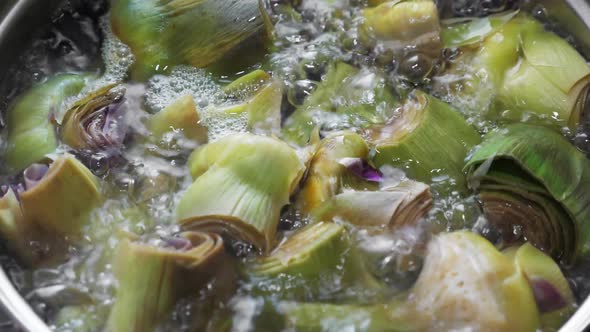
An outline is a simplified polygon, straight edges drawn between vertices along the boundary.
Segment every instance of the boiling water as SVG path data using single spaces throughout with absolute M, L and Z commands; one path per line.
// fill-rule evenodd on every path
M 211 115 L 217 110 L 229 107 L 235 102 L 222 93 L 220 82 L 230 81 L 232 77 L 216 77 L 202 69 L 178 66 L 169 75 L 153 77 L 147 84 L 129 83 L 125 85 L 129 113 L 127 117 L 133 132 L 122 157 L 115 159 L 101 154 L 80 156 L 109 185 L 105 190 L 110 197 L 101 208 L 93 212 L 82 243 L 70 248 L 71 259 L 57 267 L 38 269 L 34 271 L 24 269 L 6 255 L 0 259 L 15 285 L 42 318 L 47 320 L 55 331 L 98 331 L 108 315 L 117 287 L 112 265 L 113 252 L 120 239 L 116 234 L 120 229 L 155 238 L 176 232 L 173 212 L 181 194 L 191 181 L 185 166 L 188 152 L 196 147 L 172 135 L 164 146 L 142 143 L 141 138 L 149 134 L 144 124 L 150 114 L 160 111 L 179 97 L 189 94 L 193 96 L 212 140 L 247 130 L 247 119 L 238 117 L 221 118 Z M 364 68 L 379 64 L 389 69 L 388 83 L 396 87 L 395 93 L 402 94 L 417 85 L 427 88 L 432 81 L 429 74 L 443 70 L 439 64 L 410 55 L 389 61 L 379 52 L 368 53 L 359 42 L 358 22 L 359 8 L 354 6 L 363 1 L 305 1 L 301 15 L 282 10 L 281 1 L 272 1 L 276 27 L 278 51 L 270 55 L 265 66 L 285 82 L 288 106 L 283 112 L 287 116 L 314 90 L 316 83 L 323 75 L 329 62 L 338 59 Z M 109 27 L 106 5 L 102 1 L 70 2 L 57 13 L 51 27 L 30 45 L 18 64 L 9 72 L 13 83 L 2 91 L 4 109 L 18 95 L 34 84 L 58 72 L 68 71 L 97 73 L 101 77 L 97 84 L 86 89 L 82 95 L 103 84 L 122 81 L 134 60 L 130 50 L 113 35 Z M 474 197 L 462 197 L 459 193 L 446 190 L 453 185 L 449 176 L 442 174 L 436 178 L 432 187 L 435 205 L 423 222 L 390 235 L 375 235 L 361 231 L 351 234 L 372 266 L 373 273 L 392 286 L 392 292 L 402 292 L 412 284 L 421 268 L 421 256 L 428 233 L 467 228 L 472 228 L 491 233 L 479 211 Z M 252 286 L 244 282 L 225 310 L 232 316 L 232 332 L 276 331 L 276 327 L 269 323 L 277 313 L 275 300 L 247 295 Z M 449 16 L 479 16 L 518 6 L 516 1 L 466 1 L 438 1 L 441 12 Z M 181 301 L 174 313 L 162 326 L 162 330 L 190 331 L 200 310 L 194 301 Z M 590 282 L 586 276 L 590 268 L 590 262 L 583 262 L 567 272 L 574 290 L 580 301 L 590 293 Z M 296 211 L 286 210 L 281 220 L 281 229 L 289 231 L 305 224 Z M 402 169 L 382 169 L 387 183 L 393 184 L 406 178 Z M 468 121 L 485 132 L 491 129 L 491 124 L 474 113 L 467 112 Z M 470 100 L 452 100 L 443 92 L 439 96 L 471 110 Z M 276 292 L 289 292 L 289 286 L 303 281 L 294 279 L 286 281 Z M 579 132 L 575 141 L 581 146 L 588 145 L 585 132 Z M 369 300 L 372 295 L 359 293 L 347 294 L 360 301 Z M 434 76 L 443 87 L 454 79 L 443 75 Z M 327 280 L 327 290 L 339 287 L 338 278 Z M 372 72 L 361 72 L 360 81 L 371 79 Z M 331 14 L 335 11 L 339 12 L 338 19 Z M 70 311 L 70 315 L 64 314 L 64 308 Z

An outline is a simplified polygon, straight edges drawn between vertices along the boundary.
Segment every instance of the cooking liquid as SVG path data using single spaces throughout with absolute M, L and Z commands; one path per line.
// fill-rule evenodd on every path
M 230 134 L 246 131 L 247 119 L 232 117 L 221 119 L 209 115 L 212 110 L 235 104 L 221 93 L 221 86 L 243 73 L 218 77 L 202 69 L 179 67 L 166 76 L 156 76 L 146 84 L 126 83 L 129 122 L 133 132 L 128 138 L 123 156 L 115 161 L 105 154 L 83 154 L 79 157 L 109 185 L 105 190 L 109 198 L 102 207 L 94 211 L 83 240 L 70 248 L 70 259 L 57 267 L 26 270 L 6 255 L 0 261 L 18 289 L 42 318 L 56 331 L 99 331 L 106 319 L 115 297 L 116 283 L 111 266 L 113 253 L 119 241 L 116 230 L 123 229 L 152 238 L 170 235 L 176 231 L 173 212 L 181 194 L 191 182 L 186 166 L 187 153 L 196 147 L 172 134 L 165 137 L 167 149 L 140 142 L 138 138 L 149 134 L 144 123 L 149 114 L 159 111 L 181 96 L 192 93 L 206 125 L 210 127 L 210 141 Z M 286 82 L 288 106 L 282 112 L 287 116 L 312 92 L 330 61 L 341 60 L 362 67 L 382 65 L 389 70 L 387 81 L 401 94 L 417 84 L 427 89 L 431 81 L 428 74 L 442 72 L 441 64 L 431 60 L 417 61 L 414 54 L 404 54 L 386 63 L 383 54 L 368 51 L 358 42 L 359 1 L 304 1 L 300 19 L 295 13 L 284 11 L 280 1 L 271 1 L 276 27 L 278 51 L 267 56 L 265 68 Z M 101 82 L 115 82 L 122 79 L 133 60 L 130 50 L 116 39 L 109 30 L 107 6 L 103 1 L 88 0 L 68 3 L 56 15 L 50 28 L 30 45 L 10 74 L 12 85 L 3 87 L 3 108 L 29 87 L 58 72 L 92 72 L 104 74 Z M 480 214 L 474 197 L 461 197 L 459 193 L 446 190 L 453 184 L 446 174 L 437 174 L 432 188 L 435 206 L 420 225 L 403 229 L 391 235 L 374 235 L 361 231 L 354 232 L 353 237 L 370 263 L 372 272 L 390 285 L 394 294 L 410 287 L 420 271 L 420 254 L 429 233 L 474 227 L 493 238 L 493 232 Z M 253 285 L 243 281 L 228 307 L 216 310 L 222 315 L 230 315 L 232 332 L 277 331 L 276 316 L 277 299 L 250 295 Z M 516 1 L 466 1 L 439 1 L 439 7 L 447 16 L 473 16 L 489 14 L 518 6 Z M 192 298 L 180 302 L 174 312 L 159 328 L 163 331 L 193 331 L 199 324 L 200 308 Z M 565 271 L 579 300 L 584 299 L 590 292 L 590 260 Z M 286 208 L 279 229 L 286 231 L 299 228 L 305 223 L 297 212 Z M 336 277 L 327 279 L 323 295 L 327 300 L 336 292 L 343 292 Z M 388 183 L 399 182 L 405 178 L 403 169 L 382 169 Z M 473 113 L 467 113 L 468 121 L 485 133 L 493 126 Z M 375 294 L 358 293 L 344 295 L 360 302 L 370 302 Z M 237 243 L 233 245 L 234 252 L 247 261 L 250 248 Z M 285 289 L 273 289 L 275 293 L 288 292 L 290 287 L 305 281 L 295 279 L 284 282 Z M 585 132 L 576 135 L 576 142 L 585 145 Z M 339 128 L 343 125 L 335 119 L 325 127 Z M 205 299 L 210 295 L 206 289 L 199 297 Z M 455 103 L 450 96 L 439 96 Z M 434 76 L 444 81 L 444 75 Z M 360 75 L 372 75 L 362 71 Z

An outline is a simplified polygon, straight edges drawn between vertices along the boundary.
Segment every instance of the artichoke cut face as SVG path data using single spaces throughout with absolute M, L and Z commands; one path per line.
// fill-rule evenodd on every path
M 306 179 L 303 183 L 302 188 L 297 197 L 296 206 L 306 215 L 324 202 L 340 192 L 343 184 L 343 178 L 348 171 L 346 167 L 340 161 L 346 158 L 353 158 L 368 159 L 369 149 L 364 139 L 360 136 L 352 132 L 343 132 L 331 135 L 320 142 L 311 160 Z
M 459 112 L 447 104 L 418 90 L 405 102 L 399 117 L 392 119 L 390 123 L 383 126 L 376 126 L 367 130 L 368 142 L 375 146 L 375 155 L 373 161 L 377 167 L 388 165 L 404 170 L 409 177 L 428 184 L 437 176 L 446 175 L 455 181 L 459 189 L 465 186 L 464 174 L 462 168 L 468 152 L 472 147 L 480 143 L 481 139 L 477 131 L 466 122 Z
M 269 252 L 273 246 L 281 208 L 289 202 L 290 195 L 294 192 L 305 169 L 294 150 L 285 143 L 273 138 L 248 134 L 239 134 L 226 137 L 203 147 L 194 152 L 189 162 L 190 171 L 195 180 L 182 198 L 177 208 L 177 217 L 182 227 L 193 229 L 224 230 L 237 239 L 248 242 L 265 252 Z
M 590 234 L 590 226 L 587 222 L 590 211 L 584 189 L 590 184 L 590 163 L 584 155 L 559 134 L 547 128 L 522 124 L 514 124 L 503 129 L 491 132 L 467 163 L 465 169 L 469 175 L 472 188 L 481 193 L 483 203 L 491 202 L 493 221 L 499 221 L 503 214 L 509 214 L 514 225 L 521 226 L 531 238 L 531 242 L 551 255 L 567 264 L 571 263 L 581 254 L 587 253 Z M 512 177 L 521 179 L 517 181 L 506 181 Z M 511 203 L 518 205 L 510 208 Z M 537 212 L 532 212 L 532 205 Z M 530 216 L 537 216 L 534 220 Z M 523 181 L 529 184 L 522 185 Z
M 133 77 L 138 80 L 145 80 L 154 74 L 167 72 L 175 66 L 184 64 L 200 68 L 211 66 L 221 60 L 231 64 L 224 56 L 254 38 L 268 42 L 272 30 L 269 19 L 261 2 L 257 0 L 245 0 L 239 1 L 225 0 L 112 0 L 111 25 L 115 34 L 132 49 L 136 60 L 133 70 Z
M 126 239 L 119 245 L 114 266 L 119 285 L 116 300 L 107 323 L 107 330 L 112 332 L 135 331 L 139 332 L 154 331 L 159 323 L 170 313 L 178 300 L 196 295 L 210 281 L 217 278 L 227 279 L 219 293 L 226 294 L 233 292 L 234 284 L 229 275 L 236 275 L 227 270 L 232 265 L 230 259 L 224 252 L 223 241 L 219 235 L 199 232 L 184 232 L 175 238 L 166 239 L 156 244 L 149 244 L 130 239 Z
M 328 221 L 335 220 L 344 221 L 358 226 L 365 227 L 392 230 L 408 225 L 415 225 L 432 208 L 433 202 L 429 187 L 425 184 L 413 181 L 405 181 L 394 187 L 385 188 L 381 191 L 347 191 L 335 196 L 317 209 L 313 214 L 314 219 Z
M 86 77 L 82 75 L 70 74 L 60 74 L 33 88 L 20 97 L 8 111 L 7 115 L 8 141 L 6 155 L 6 165 L 14 170 L 19 171 L 31 164 L 42 160 L 48 154 L 54 152 L 58 144 L 56 132 L 52 119 L 63 105 L 65 99 L 80 92 L 84 86 Z

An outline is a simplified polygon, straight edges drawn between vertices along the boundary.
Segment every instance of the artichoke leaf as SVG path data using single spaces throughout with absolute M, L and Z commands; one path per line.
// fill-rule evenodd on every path
M 171 312 L 176 302 L 185 297 L 195 295 L 211 281 L 220 278 L 227 278 L 223 284 L 224 289 L 217 289 L 221 293 L 232 293 L 234 287 L 228 267 L 232 266 L 230 258 L 224 252 L 223 241 L 219 235 L 199 232 L 183 232 L 176 237 L 168 238 L 153 244 L 145 243 L 133 238 L 123 240 L 118 247 L 114 265 L 115 274 L 119 282 L 115 303 L 108 319 L 106 332 L 130 331 L 145 332 L 154 330 Z
M 238 97 L 250 97 L 254 94 L 258 92 L 267 83 L 271 81 L 271 76 L 266 72 L 262 70 L 255 70 L 243 76 L 242 76 L 229 84 L 223 88 L 223 92 L 229 96 Z
M 60 74 L 33 88 L 18 98 L 14 105 L 7 112 L 7 126 L 8 130 L 6 158 L 7 165 L 14 170 L 20 171 L 33 163 L 42 161 L 46 155 L 54 152 L 58 144 L 58 140 L 55 127 L 52 120 L 61 107 L 67 97 L 73 96 L 79 93 L 85 85 L 86 76 L 75 74 Z
M 188 139 L 204 144 L 207 140 L 207 128 L 203 126 L 193 96 L 190 94 L 181 97 L 164 109 L 151 117 L 149 121 L 148 126 L 152 134 L 156 139 L 160 140 L 168 133 L 178 130 Z
M 238 134 L 226 137 L 202 147 L 194 152 L 189 161 L 189 168 L 194 181 L 180 201 L 176 212 L 180 225 L 184 228 L 219 232 L 224 231 L 236 239 L 248 242 L 264 252 L 270 252 L 274 246 L 276 230 L 281 209 L 289 202 L 289 197 L 296 189 L 305 169 L 294 150 L 285 143 L 273 138 L 248 134 Z

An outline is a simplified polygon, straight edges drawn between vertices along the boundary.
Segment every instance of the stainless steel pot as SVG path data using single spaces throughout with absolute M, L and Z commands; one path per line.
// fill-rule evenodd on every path
M 49 14 L 63 1 L 59 0 L 0 0 L 0 83 L 10 82 L 10 78 L 6 74 L 6 70 L 15 60 L 34 32 L 50 20 Z M 576 38 L 581 52 L 590 59 L 590 0 L 541 0 L 533 2 L 543 4 L 551 18 L 561 23 L 560 26 Z M 46 324 L 40 319 L 16 290 L 2 268 L 0 268 L 0 302 L 6 311 L 23 330 L 30 332 L 51 332 Z M 586 327 L 590 327 L 590 296 L 570 320 L 563 326 L 560 332 L 583 332 Z

